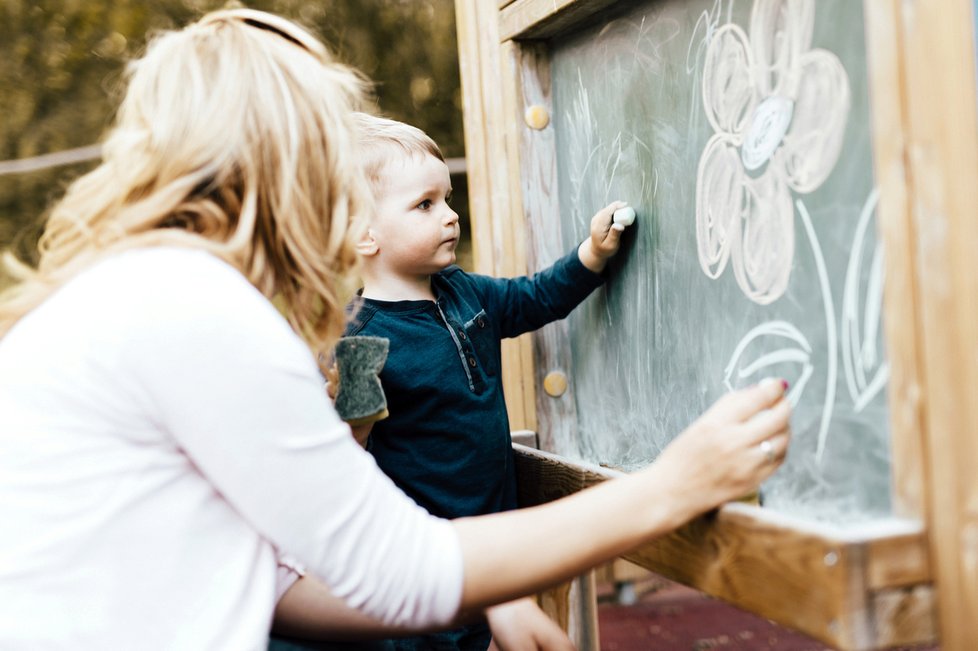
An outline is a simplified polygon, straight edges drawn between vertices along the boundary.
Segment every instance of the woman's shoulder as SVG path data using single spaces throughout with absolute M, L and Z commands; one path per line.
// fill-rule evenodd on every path
M 198 298 L 220 302 L 235 298 L 247 297 L 260 298 L 259 292 L 237 268 L 205 250 L 171 246 L 132 249 L 113 254 L 97 263 L 86 273 L 87 281 L 93 284 L 114 287 L 134 300 L 140 297 L 188 301 Z
M 127 322 L 163 319 L 171 325 L 183 320 L 193 321 L 205 319 L 220 323 L 232 319 L 238 323 L 250 319 L 283 321 L 274 306 L 233 266 L 207 251 L 183 247 L 151 247 L 126 250 L 109 256 L 95 264 L 72 282 L 70 291 L 106 316 L 113 315 Z
M 172 284 L 194 280 L 207 284 L 220 282 L 233 284 L 248 283 L 241 272 L 225 261 L 202 249 L 173 246 L 161 246 L 129 249 L 111 254 L 98 262 L 90 269 L 94 275 L 107 274 L 122 282 L 140 283 L 149 285 L 162 284 Z

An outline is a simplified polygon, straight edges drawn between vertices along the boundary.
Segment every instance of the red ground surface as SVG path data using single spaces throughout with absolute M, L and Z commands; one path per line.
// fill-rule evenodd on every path
M 599 633 L 602 651 L 834 651 L 831 647 L 799 633 L 781 627 L 765 619 L 743 611 L 690 589 L 657 577 L 634 583 L 638 599 L 636 605 L 624 606 L 617 603 L 613 586 L 599 584 Z M 937 651 L 937 646 L 913 647 L 913 651 Z

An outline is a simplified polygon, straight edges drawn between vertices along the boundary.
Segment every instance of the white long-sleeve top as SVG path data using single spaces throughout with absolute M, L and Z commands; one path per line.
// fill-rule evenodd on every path
M 451 524 L 431 517 L 396 488 L 356 443 L 331 406 L 311 352 L 273 307 L 237 270 L 205 252 L 159 247 L 120 253 L 79 274 L 19 322 L 0 342 L 0 649 L 264 649 L 276 598 L 276 549 L 291 555 L 351 605 L 387 621 L 418 624 L 446 623 L 460 606 L 463 557 Z

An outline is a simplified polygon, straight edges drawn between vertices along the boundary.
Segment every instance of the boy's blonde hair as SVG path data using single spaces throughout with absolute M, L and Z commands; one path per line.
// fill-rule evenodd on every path
M 324 46 L 306 31 L 281 17 L 246 9 L 217 11 L 182 30 L 160 34 L 151 41 L 143 58 L 130 65 L 128 88 L 114 124 L 104 142 L 102 164 L 73 183 L 52 212 L 40 241 L 38 267 L 34 270 L 7 255 L 8 268 L 20 282 L 0 296 L 0 335 L 81 269 L 112 251 L 156 245 L 177 245 L 204 249 L 234 265 L 267 297 L 281 304 L 293 328 L 317 350 L 327 350 L 342 332 L 344 299 L 340 287 L 356 265 L 355 243 L 361 238 L 372 205 L 358 163 L 352 113 L 362 102 L 366 82 L 354 71 L 333 61 Z
M 406 156 L 418 156 L 431 155 L 444 162 L 444 157 L 436 142 L 421 129 L 399 121 L 358 112 L 353 115 L 358 129 L 360 156 L 360 165 L 366 177 L 376 188 L 385 164 L 390 161 L 392 154 L 398 154 Z

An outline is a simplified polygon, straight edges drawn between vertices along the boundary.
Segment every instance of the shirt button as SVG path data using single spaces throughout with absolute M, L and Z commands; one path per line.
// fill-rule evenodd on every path
M 459 338 L 464 341 L 465 339 L 466 341 L 466 336 L 464 332 L 462 331 L 458 331 Z
M 477 362 L 475 358 L 470 356 L 469 358 L 468 356 L 468 362 L 470 366 L 471 367 L 475 367 Z
M 481 328 L 484 328 L 485 326 L 485 321 L 484 319 L 480 317 L 477 321 L 477 325 Z

